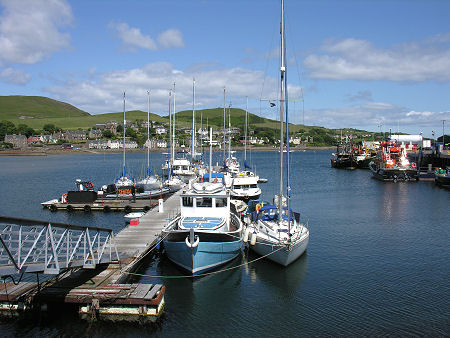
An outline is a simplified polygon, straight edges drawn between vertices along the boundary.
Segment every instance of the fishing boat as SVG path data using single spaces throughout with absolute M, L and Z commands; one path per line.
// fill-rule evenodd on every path
M 376 157 L 376 148 L 374 148 L 374 144 L 373 142 L 369 143 L 362 141 L 359 145 L 353 148 L 353 152 L 354 160 L 356 163 L 356 167 L 360 169 L 368 169 L 369 167 L 370 162 L 372 162 Z
M 396 182 L 401 181 L 417 181 L 419 178 L 419 172 L 416 163 L 408 160 L 405 146 L 402 144 L 400 145 L 395 142 L 384 142 L 380 144 L 380 148 L 374 161 L 370 162 L 369 167 L 373 174 L 373 177 L 379 180 L 384 181 Z
M 215 268 L 232 260 L 240 254 L 243 247 L 242 236 L 242 223 L 237 215 L 230 210 L 230 196 L 222 183 L 203 182 L 192 184 L 191 188 L 180 195 L 181 210 L 180 215 L 172 220 L 162 231 L 163 244 L 168 258 L 173 262 L 193 275 L 198 275 Z
M 331 162 L 331 167 L 335 168 L 348 169 L 356 169 L 356 163 L 352 149 L 351 143 L 346 135 L 344 142 L 342 139 L 338 142 L 336 152 L 332 153 Z
M 281 78 L 280 95 L 280 190 L 278 195 L 274 196 L 274 203 L 271 205 L 257 205 L 254 212 L 251 213 L 244 235 L 244 243 L 250 239 L 250 249 L 272 261 L 284 266 L 288 265 L 300 257 L 306 250 L 309 240 L 309 231 L 306 225 L 300 222 L 300 214 L 292 211 L 291 206 L 290 167 L 289 140 L 289 132 L 288 109 L 286 71 L 286 54 L 284 26 L 284 1 L 281 0 L 281 61 L 280 74 Z M 286 170 L 287 182 L 286 189 L 284 189 L 283 170 L 283 127 L 284 113 L 286 118 Z M 284 190 L 286 190 L 286 196 L 284 196 Z

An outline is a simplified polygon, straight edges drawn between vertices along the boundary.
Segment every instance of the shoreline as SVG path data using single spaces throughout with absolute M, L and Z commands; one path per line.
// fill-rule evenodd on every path
M 86 149 L 82 148 L 78 149 L 64 149 L 53 147 L 43 147 L 39 149 L 22 149 L 0 150 L 0 156 L 39 156 L 58 155 L 81 154 L 115 154 L 122 153 L 122 150 L 113 150 L 109 149 L 104 151 L 95 149 Z M 335 147 L 325 147 L 309 147 L 293 148 L 293 152 L 303 152 L 323 150 L 334 150 Z M 266 147 L 254 147 L 246 150 L 249 152 L 277 152 L 278 148 Z M 126 153 L 146 153 L 146 149 L 127 149 Z M 150 153 L 166 153 L 168 149 L 151 149 Z M 244 147 L 234 147 L 231 151 L 244 152 Z M 179 152 L 186 151 L 187 148 L 178 148 L 174 151 Z M 221 152 L 221 150 L 217 150 L 216 152 Z

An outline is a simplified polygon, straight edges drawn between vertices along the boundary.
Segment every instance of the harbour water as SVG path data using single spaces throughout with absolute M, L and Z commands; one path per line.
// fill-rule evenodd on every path
M 135 276 L 132 280 L 144 283 L 161 283 L 167 286 L 165 314 L 157 324 L 140 324 L 89 322 L 80 320 L 74 312 L 62 312 L 38 318 L 0 320 L 0 331 L 3 336 L 92 336 L 131 337 L 147 335 L 162 336 L 444 336 L 450 335 L 450 264 L 450 191 L 436 187 L 434 182 L 400 183 L 383 183 L 371 178 L 371 172 L 366 170 L 349 171 L 332 169 L 329 161 L 331 152 L 327 151 L 292 152 L 292 168 L 293 209 L 301 213 L 302 220 L 309 219 L 310 241 L 306 254 L 286 269 L 265 260 L 252 261 L 259 257 L 247 251 L 225 268 L 243 265 L 220 273 L 195 279 L 183 277 L 183 273 L 162 254 L 149 257 L 140 271 L 143 276 Z M 108 227 L 118 232 L 125 226 L 123 213 L 50 212 L 41 208 L 40 203 L 75 188 L 74 179 L 91 180 L 98 186 L 112 182 L 121 172 L 121 154 L 78 154 L 40 157 L 0 157 L 0 215 Z M 252 152 L 249 160 L 259 175 L 269 180 L 262 188 L 264 198 L 268 199 L 279 190 L 278 152 Z M 144 154 L 128 154 L 127 170 L 136 177 L 144 170 Z M 152 154 L 152 164 L 158 173 L 164 154 Z M 216 154 L 215 163 L 222 154 Z

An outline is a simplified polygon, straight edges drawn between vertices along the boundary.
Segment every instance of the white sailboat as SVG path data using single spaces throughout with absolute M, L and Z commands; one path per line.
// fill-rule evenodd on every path
M 274 197 L 274 205 L 265 205 L 257 204 L 252 212 L 244 237 L 244 242 L 248 241 L 250 235 L 250 248 L 257 253 L 264 256 L 273 261 L 284 266 L 288 265 L 300 257 L 306 249 L 309 241 L 309 231 L 306 225 L 300 223 L 300 214 L 292 212 L 290 200 L 291 194 L 289 164 L 289 131 L 286 68 L 284 20 L 284 1 L 281 0 L 281 61 L 280 74 L 281 78 L 280 95 L 280 193 Z M 286 196 L 283 196 L 284 189 L 283 178 L 283 123 L 284 113 L 286 113 L 287 161 L 286 173 L 287 177 Z
M 134 182 L 129 176 L 126 171 L 126 161 L 125 152 L 126 154 L 125 148 L 126 150 L 125 140 L 126 124 L 125 113 L 126 95 L 124 91 L 123 96 L 123 165 L 122 172 L 121 176 L 117 179 L 116 178 L 115 184 L 116 188 L 132 186 L 134 186 Z
M 174 164 L 178 165 L 177 166 L 177 172 L 179 172 L 179 163 L 175 161 L 174 154 L 174 146 L 172 149 L 170 144 L 175 142 L 175 126 L 172 130 L 172 90 L 169 94 L 169 134 L 168 141 L 169 139 L 168 148 L 168 157 L 166 165 L 167 175 L 167 179 L 163 184 L 168 187 L 171 191 L 178 191 L 183 187 L 184 183 L 182 179 L 174 172 Z M 173 111 L 175 111 L 175 98 L 174 96 L 173 105 Z M 175 83 L 174 85 L 174 91 L 175 89 Z
M 149 131 L 150 119 L 149 121 L 150 113 L 150 91 L 147 91 L 148 97 L 148 108 L 147 131 L 147 140 L 146 144 L 147 148 L 147 162 L 146 177 L 145 177 L 141 180 L 137 182 L 137 184 L 143 187 L 145 192 L 146 191 L 153 191 L 161 188 L 162 184 L 162 182 L 154 175 L 152 173 L 150 166 L 150 146 Z

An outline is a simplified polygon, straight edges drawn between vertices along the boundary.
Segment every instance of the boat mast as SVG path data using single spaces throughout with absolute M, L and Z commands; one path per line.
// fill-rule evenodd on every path
M 171 125 L 171 104 L 172 106 L 171 98 L 172 92 L 173 91 L 169 90 L 169 126 L 168 145 L 168 179 L 170 182 L 171 176 L 172 167 L 171 146 L 171 139 L 170 135 Z
M 193 80 L 193 99 L 192 118 L 192 130 L 191 149 L 191 162 L 192 164 L 195 158 L 195 77 Z
M 244 133 L 245 137 L 244 142 L 244 164 L 247 158 L 246 156 L 247 154 L 247 128 L 248 110 L 248 96 L 246 96 L 246 105 L 245 120 Z M 245 168 L 244 169 L 245 171 Z
M 126 126 L 125 113 L 125 109 L 126 95 L 124 91 L 123 98 L 123 169 L 122 176 L 124 177 L 126 176 L 125 159 L 125 132 Z
M 231 162 L 231 117 L 230 113 L 231 109 L 231 103 L 230 103 L 228 111 L 228 140 L 229 144 L 228 145 L 228 157 L 230 160 Z
M 280 75 L 281 79 L 280 94 L 280 185 L 278 206 L 279 218 L 279 224 L 282 220 L 282 209 L 283 187 L 283 120 L 285 99 L 284 95 L 285 95 L 284 89 L 285 79 L 285 52 L 284 29 L 284 2 L 285 1 L 281 0 L 281 25 L 280 29 L 281 39 L 281 56 Z
M 209 142 L 210 140 L 209 157 L 209 181 L 211 184 L 212 180 L 212 126 L 210 129 Z
M 225 153 L 225 146 L 226 142 L 225 137 L 226 119 L 226 113 L 225 109 L 226 101 L 226 89 L 224 86 L 224 106 L 223 123 L 223 160 L 225 161 L 226 156 Z
M 176 107 L 176 103 L 175 98 L 176 100 L 175 93 L 175 83 L 174 81 L 173 88 L 173 107 L 172 126 L 173 131 L 172 136 L 172 152 L 171 156 L 172 162 L 175 157 L 175 131 L 176 133 L 175 124 Z M 169 131 L 170 133 L 170 130 Z
M 150 176 L 151 172 L 150 167 L 150 159 L 149 142 L 150 144 L 149 137 L 149 127 L 150 103 L 150 92 L 151 91 L 147 90 L 148 98 L 148 110 L 147 129 L 147 176 Z
M 290 157 L 289 134 L 288 106 L 287 74 L 286 63 L 286 49 L 285 40 L 284 17 L 284 1 L 282 0 L 282 38 L 284 42 L 283 45 L 283 51 L 284 75 L 284 97 L 285 101 L 286 129 L 286 148 L 287 152 L 286 161 L 286 168 L 287 184 L 286 188 L 288 227 L 288 232 L 290 238 L 292 233 L 290 232 L 291 224 L 291 213 L 290 200 L 291 196 L 290 175 Z
M 203 110 L 201 113 L 201 124 L 200 128 L 201 132 L 200 137 L 201 155 L 201 159 L 203 162 Z

